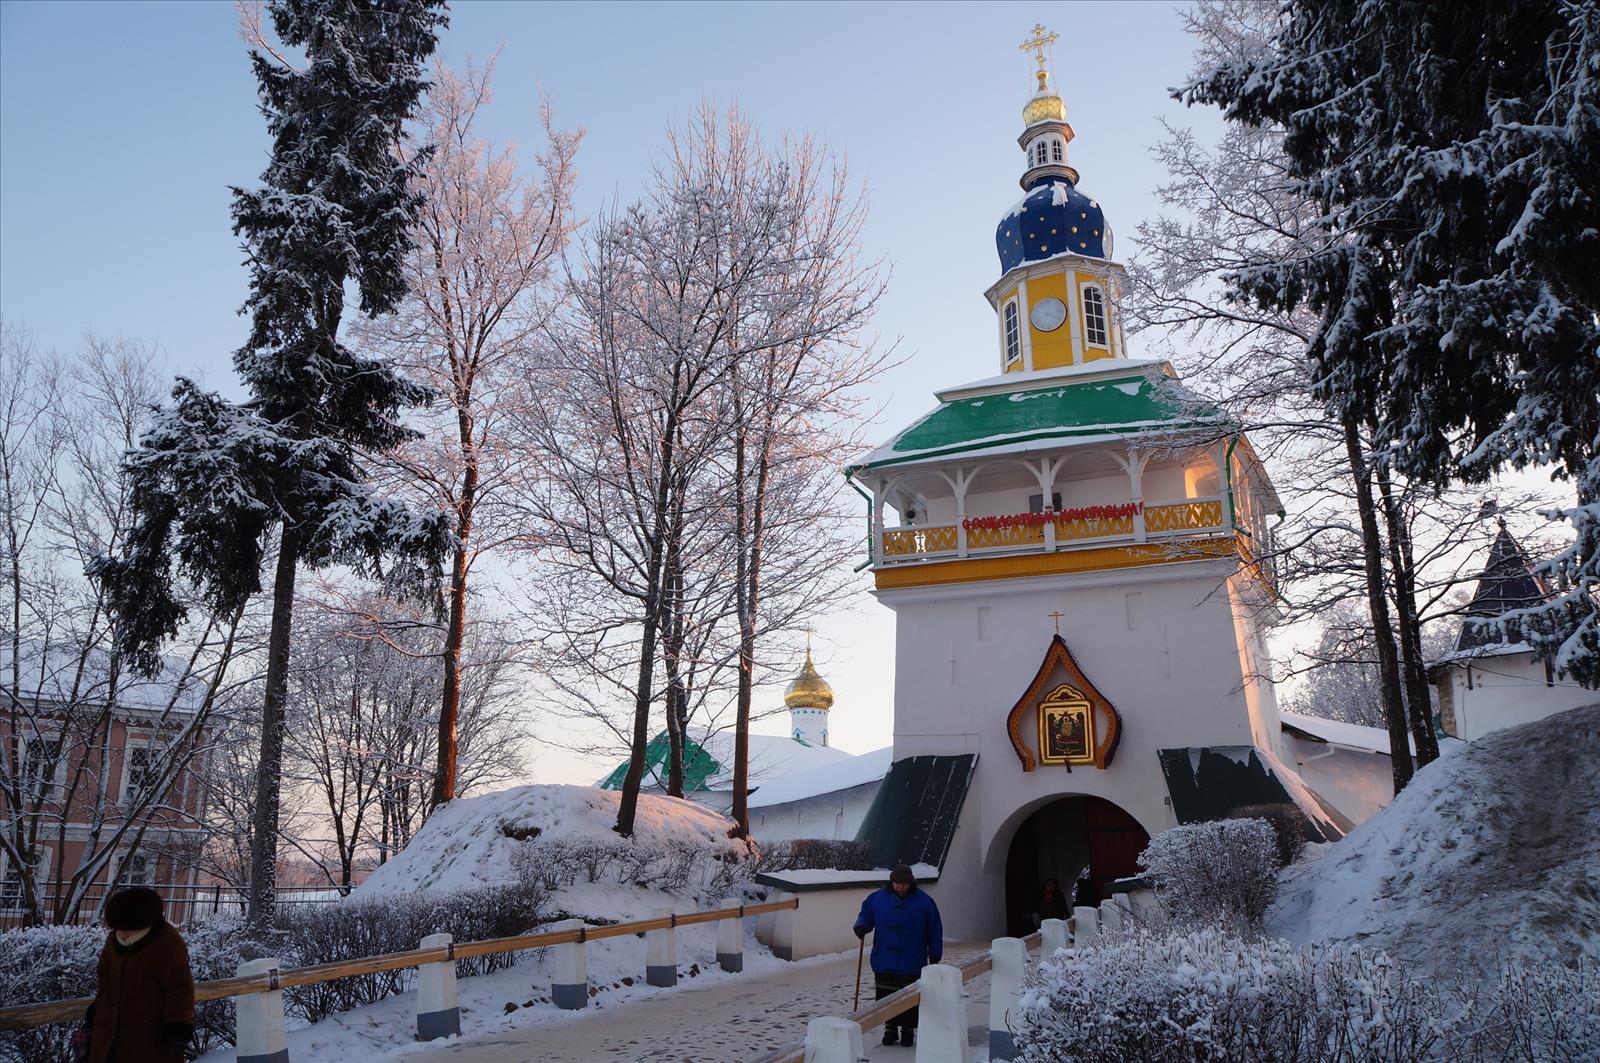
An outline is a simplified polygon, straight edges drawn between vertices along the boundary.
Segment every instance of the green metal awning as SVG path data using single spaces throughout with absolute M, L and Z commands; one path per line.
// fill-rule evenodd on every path
M 859 830 L 856 840 L 871 843 L 873 863 L 878 867 L 922 863 L 941 868 L 948 853 L 975 769 L 977 754 L 945 756 L 931 755 L 911 757 L 894 762 L 880 786 Z
M 1036 441 L 1114 433 L 1167 432 L 1223 422 L 1221 412 L 1187 395 L 1173 381 L 1153 378 L 1142 372 L 1125 377 L 1030 387 L 946 402 L 875 451 L 849 471 L 855 471 Z

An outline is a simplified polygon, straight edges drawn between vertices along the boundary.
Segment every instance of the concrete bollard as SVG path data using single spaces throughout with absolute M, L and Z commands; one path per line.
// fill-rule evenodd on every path
M 236 1049 L 238 1063 L 287 1063 L 289 1056 L 287 1049 L 282 990 L 248 994 L 236 997 Z M 278 958 L 264 958 L 239 964 L 236 974 L 241 977 L 262 974 L 281 969 Z
M 1068 947 L 1070 942 L 1068 921 L 1057 919 L 1044 919 L 1041 923 L 1041 947 L 1040 958 L 1042 963 L 1052 959 L 1057 951 Z
M 743 918 L 734 917 L 720 920 L 718 926 L 716 947 L 717 963 L 723 971 L 733 973 L 743 971 L 744 932 Z
M 553 1003 L 562 1010 L 578 1010 L 586 1007 L 589 999 L 589 985 L 587 979 L 587 944 L 582 940 L 553 946 L 551 973 L 551 993 Z M 582 919 L 561 920 L 547 928 L 552 932 L 579 931 L 587 926 Z
M 1117 934 L 1121 932 L 1123 924 L 1123 914 L 1121 906 L 1109 899 L 1098 907 L 1101 932 L 1105 934 Z
M 969 1063 L 965 1004 L 963 999 L 961 972 L 956 966 L 933 964 L 922 968 L 920 979 L 921 994 L 919 1024 L 915 1046 L 915 1063 Z
M 990 991 L 989 1036 L 989 1058 L 996 1063 L 1015 1059 L 1017 1053 L 1009 1026 L 1009 1016 L 1015 1013 L 1020 1003 L 1022 984 L 1027 974 L 1027 956 L 1025 943 L 1019 938 L 1006 937 L 993 940 L 991 948 L 992 968 Z
M 804 1044 L 804 1063 L 856 1063 L 865 1059 L 862 1030 L 858 1024 L 847 1019 L 834 1017 L 816 1017 L 809 1020 Z
M 1075 948 L 1094 943 L 1099 936 L 1098 919 L 1098 909 L 1090 906 L 1079 906 L 1074 909 L 1072 921 L 1073 943 Z
M 777 911 L 771 946 L 774 957 L 791 962 L 796 957 L 796 927 L 798 912 L 797 907 Z M 796 895 L 781 891 L 774 899 L 779 900 L 791 900 Z
M 646 983 L 653 986 L 669 987 L 677 985 L 677 954 L 675 928 L 675 924 L 646 932 L 647 951 L 646 966 Z M 658 908 L 653 913 L 652 918 L 672 918 L 676 915 L 671 908 Z
M 430 1040 L 460 1034 L 460 1012 L 454 959 L 419 965 L 416 999 L 416 1027 L 418 1040 Z M 422 938 L 420 948 L 443 948 L 452 945 L 452 936 L 447 933 L 436 933 Z

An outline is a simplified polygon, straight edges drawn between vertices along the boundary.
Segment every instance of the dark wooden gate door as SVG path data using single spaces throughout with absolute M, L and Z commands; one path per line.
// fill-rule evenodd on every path
M 1137 859 L 1149 842 L 1149 836 L 1134 818 L 1117 806 L 1100 798 L 1090 797 L 1086 801 L 1090 862 L 1090 882 L 1094 894 L 1093 903 L 1097 904 L 1108 896 L 1106 888 L 1111 881 L 1140 873 Z

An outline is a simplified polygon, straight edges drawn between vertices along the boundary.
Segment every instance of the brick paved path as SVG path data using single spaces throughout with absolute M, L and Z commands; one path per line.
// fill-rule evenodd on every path
M 737 978 L 700 988 L 681 983 L 679 989 L 604 1010 L 581 1014 L 570 1021 L 475 1037 L 408 1053 L 406 1060 L 484 1063 L 703 1063 L 747 1063 L 786 1043 L 803 1039 L 806 1023 L 814 1015 L 848 1015 L 852 1001 L 856 956 L 852 952 L 799 963 L 764 976 Z M 977 1027 L 969 1040 L 985 1047 L 974 1059 L 987 1059 L 988 974 L 967 982 L 969 1023 Z M 875 1030 L 867 1032 L 868 1058 L 875 1063 L 914 1063 L 911 1049 L 878 1045 L 881 1033 Z M 982 952 L 986 945 L 952 942 L 946 947 L 945 962 L 960 963 Z M 870 999 L 870 971 L 863 978 L 863 999 Z

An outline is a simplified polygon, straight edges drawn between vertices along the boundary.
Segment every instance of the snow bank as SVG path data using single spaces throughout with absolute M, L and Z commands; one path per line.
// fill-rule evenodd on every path
M 1600 704 L 1490 734 L 1427 766 L 1391 804 L 1313 862 L 1288 869 L 1267 923 L 1268 931 L 1297 942 L 1347 942 L 1383 949 L 1402 962 L 1445 975 L 1467 965 L 1488 971 L 1504 960 L 1569 963 L 1600 960 Z
M 353 895 L 360 898 L 425 891 L 445 891 L 508 883 L 515 877 L 511 856 L 529 841 L 619 842 L 613 828 L 622 795 L 590 786 L 536 784 L 455 800 L 436 811 L 404 850 L 378 869 Z M 700 846 L 734 852 L 739 848 L 726 835 L 733 822 L 700 805 L 681 799 L 640 793 L 637 807 L 634 840 L 654 846 Z

